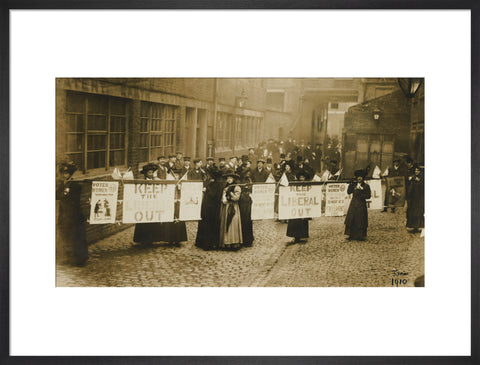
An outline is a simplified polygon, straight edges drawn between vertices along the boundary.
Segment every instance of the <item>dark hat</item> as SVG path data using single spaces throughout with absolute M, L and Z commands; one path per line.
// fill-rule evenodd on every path
M 146 174 L 148 170 L 156 171 L 158 168 L 159 167 L 155 164 L 151 163 L 148 164 L 143 166 L 142 171 L 141 169 L 140 173 L 145 175 Z
M 281 157 L 282 159 L 286 157 L 284 153 L 281 153 L 280 155 L 280 159 Z
M 208 170 L 210 177 L 214 179 L 216 179 L 214 180 L 221 178 L 223 173 L 222 170 L 215 166 Z
M 169 158 L 177 157 L 175 155 L 171 154 L 169 154 L 168 157 Z
M 70 162 L 66 163 L 65 162 L 61 164 L 59 168 L 60 173 L 67 173 L 71 175 L 73 175 L 73 174 L 77 169 L 76 164 L 75 166 L 74 162 Z
M 221 157 L 218 159 L 220 163 L 220 161 L 225 161 L 225 158 L 223 157 Z
M 245 162 L 248 160 L 248 155 L 242 155 L 241 159 L 244 163 Z
M 301 169 L 296 173 L 296 177 L 298 180 L 300 176 L 304 176 L 306 180 L 309 180 L 310 178 L 310 174 L 308 173 L 309 172 L 303 169 Z
M 333 164 L 337 164 L 337 161 L 335 160 L 330 160 L 330 163 Z
M 407 156 L 406 155 L 405 159 L 407 163 L 413 163 L 413 159 L 411 157 Z
M 191 161 L 191 157 L 184 157 L 183 160 L 186 161 Z
M 421 170 L 422 168 L 419 163 L 415 163 L 413 166 L 414 169 L 418 169 Z
M 164 159 L 166 158 L 164 157 L 166 156 L 162 155 L 158 157 L 157 160 Z
M 214 161 L 214 158 L 212 157 L 208 157 L 207 156 L 206 161 Z
M 297 156 L 297 162 L 301 162 L 303 160 L 302 156 Z
M 260 157 L 257 161 L 257 165 L 259 162 L 264 163 L 265 163 L 265 160 L 261 158 Z
M 231 176 L 235 178 L 236 178 L 240 177 L 231 169 L 226 169 L 223 173 L 223 177 L 227 177 Z
M 273 163 L 273 162 L 272 158 L 267 158 L 266 162 L 269 163 Z
M 178 151 L 176 152 L 177 156 L 178 154 L 182 154 L 183 156 L 183 152 Z
M 366 171 L 362 169 L 358 169 L 360 170 L 356 170 L 354 173 L 355 177 L 360 177 L 360 176 L 364 178 L 365 178 L 366 174 Z
M 400 163 L 400 160 L 399 159 L 395 159 L 394 161 L 393 159 L 393 163 L 397 163 L 395 162 Z
M 254 150 L 255 148 L 254 147 L 250 147 L 249 150 Z
M 203 160 L 196 158 L 198 159 L 194 159 L 193 162 L 194 164 L 198 164 L 197 163 L 202 161 Z

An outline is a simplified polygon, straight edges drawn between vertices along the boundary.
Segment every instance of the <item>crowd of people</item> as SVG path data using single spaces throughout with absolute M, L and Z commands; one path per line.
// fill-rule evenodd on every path
M 321 145 L 317 144 L 313 149 L 309 143 L 296 144 L 294 140 L 289 139 L 286 143 L 271 141 L 262 143 L 256 148 L 250 148 L 248 154 L 240 156 L 232 156 L 228 159 L 208 157 L 205 163 L 200 159 L 193 159 L 186 157 L 180 152 L 166 156 L 159 156 L 157 161 L 146 164 L 140 172 L 145 180 L 177 180 L 202 181 L 204 185 L 201 209 L 201 216 L 195 241 L 196 246 L 205 250 L 236 250 L 253 245 L 254 237 L 251 216 L 252 200 L 250 195 L 252 183 L 275 182 L 286 179 L 290 182 L 311 180 L 315 174 L 327 175 L 329 179 L 338 179 L 341 172 L 335 159 L 322 159 Z M 63 164 L 59 169 L 64 178 L 57 190 L 57 198 L 60 202 L 60 217 L 58 223 L 63 240 L 69 241 L 74 250 L 77 264 L 82 265 L 88 258 L 88 252 L 84 224 L 86 220 L 81 213 L 80 204 L 80 188 L 78 184 L 73 184 L 71 178 L 77 167 L 71 164 Z M 411 159 L 406 157 L 402 160 L 395 160 L 392 167 L 385 170 L 383 177 L 405 176 L 407 207 L 406 215 L 408 228 L 414 233 L 424 227 L 424 184 L 423 169 Z M 348 186 L 347 193 L 353 195 L 345 220 L 345 232 L 349 240 L 366 240 L 368 222 L 367 201 L 371 196 L 370 186 L 364 181 L 369 173 L 369 167 L 355 171 L 355 178 Z M 136 223 L 133 240 L 141 246 L 149 246 L 156 242 L 167 242 L 175 246 L 180 246 L 182 242 L 187 241 L 187 229 L 184 221 L 177 220 L 166 223 Z M 310 218 L 288 220 L 286 235 L 293 238 L 292 243 L 306 242 L 309 236 L 308 222 Z M 387 187 L 383 212 L 395 211 L 397 191 Z M 179 197 L 181 184 L 177 184 L 174 216 L 178 217 L 179 207 Z

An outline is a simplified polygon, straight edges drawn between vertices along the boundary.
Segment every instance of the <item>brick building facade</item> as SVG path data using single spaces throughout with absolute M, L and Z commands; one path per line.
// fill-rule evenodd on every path
M 238 156 L 247 153 L 249 147 L 256 146 L 264 137 L 265 87 L 263 79 L 166 78 L 58 78 L 56 82 L 56 164 L 66 161 L 74 161 L 79 168 L 73 177 L 77 180 L 94 179 L 108 179 L 115 168 L 124 171 L 130 167 L 137 178 L 143 163 L 157 160 L 158 156 L 182 151 L 185 156 L 204 159 L 209 156 L 222 157 Z M 88 225 L 87 230 L 88 240 L 92 242 L 123 228 L 117 225 Z M 88 200 L 92 187 L 85 182 L 82 197 L 82 206 L 87 217 L 89 209 Z
M 377 165 L 384 171 L 387 167 L 392 165 L 394 158 L 409 153 L 410 113 L 410 106 L 401 89 L 391 93 L 351 107 L 345 115 L 343 135 L 343 160 L 344 176 L 352 177 L 355 169 L 364 168 L 368 165 Z M 374 116 L 374 110 L 380 115 L 377 120 Z

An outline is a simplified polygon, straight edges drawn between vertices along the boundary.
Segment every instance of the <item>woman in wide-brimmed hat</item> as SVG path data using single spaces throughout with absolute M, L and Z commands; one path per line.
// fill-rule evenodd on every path
M 219 247 L 225 249 L 239 249 L 243 242 L 240 211 L 238 202 L 240 198 L 242 189 L 234 182 L 239 177 L 233 170 L 229 169 L 224 172 L 223 176 L 226 180 L 225 186 L 222 193 L 222 196 L 220 212 L 220 228 Z
M 368 223 L 368 216 L 366 200 L 371 198 L 371 191 L 369 185 L 365 183 L 364 179 L 366 175 L 365 170 L 355 170 L 355 181 L 349 184 L 347 191 L 348 194 L 353 194 L 345 221 L 345 234 L 349 236 L 348 240 L 358 240 L 362 241 L 366 239 Z
M 309 225 L 308 221 L 312 218 L 300 218 L 298 219 L 289 219 L 288 222 L 286 235 L 289 237 L 293 237 L 294 239 L 292 243 L 306 242 L 309 237 Z M 309 175 L 308 171 L 302 169 L 297 172 L 296 177 L 298 181 L 306 181 L 310 179 L 310 175 Z
M 85 264 L 88 259 L 88 247 L 84 225 L 86 220 L 82 212 L 80 203 L 81 191 L 81 187 L 79 183 L 72 180 L 72 176 L 77 169 L 74 163 L 61 163 L 59 170 L 62 177 L 56 191 L 56 199 L 59 200 L 57 229 L 59 234 L 57 244 L 57 253 L 60 260 L 64 259 L 69 263 L 80 266 Z

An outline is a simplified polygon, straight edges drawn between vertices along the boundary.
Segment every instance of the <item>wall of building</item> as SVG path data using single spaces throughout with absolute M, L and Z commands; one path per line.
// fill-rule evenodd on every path
M 424 140 L 425 136 L 425 117 L 424 113 L 425 95 L 425 86 L 423 82 L 417 94 L 414 98 L 410 100 L 411 112 L 410 144 L 410 154 L 413 159 L 423 165 L 425 161 L 425 144 Z
M 393 159 L 409 152 L 410 108 L 408 101 L 400 90 L 349 108 L 345 116 L 345 124 L 343 132 L 343 161 L 345 176 L 353 176 L 354 169 L 364 168 L 368 165 L 377 165 L 383 170 L 392 164 Z M 376 108 L 382 111 L 379 121 L 374 121 L 373 112 Z
M 145 162 L 156 161 L 160 154 L 166 155 L 180 151 L 186 156 L 205 159 L 209 155 L 219 158 L 245 154 L 251 146 L 256 145 L 264 135 L 265 91 L 262 79 L 191 79 L 77 78 L 58 78 L 56 82 L 56 163 L 74 160 L 80 168 L 74 175 L 75 180 L 93 179 L 97 180 L 108 179 L 115 168 L 125 171 L 130 167 L 136 178 L 140 178 L 139 171 Z M 88 240 L 92 242 L 123 228 L 117 225 L 87 225 Z M 221 117 L 227 117 L 228 122 L 222 126 L 229 141 L 225 147 L 216 146 Z M 83 184 L 82 208 L 87 214 L 89 209 L 88 201 L 91 191 L 88 183 Z M 239 97 L 245 97 L 245 103 L 239 104 Z
M 330 102 L 328 105 L 328 113 L 327 117 L 328 121 L 327 126 L 327 135 L 341 139 L 343 127 L 344 127 L 344 119 L 345 113 L 349 110 L 347 109 L 357 103 L 346 103 L 338 102 L 334 103 Z

